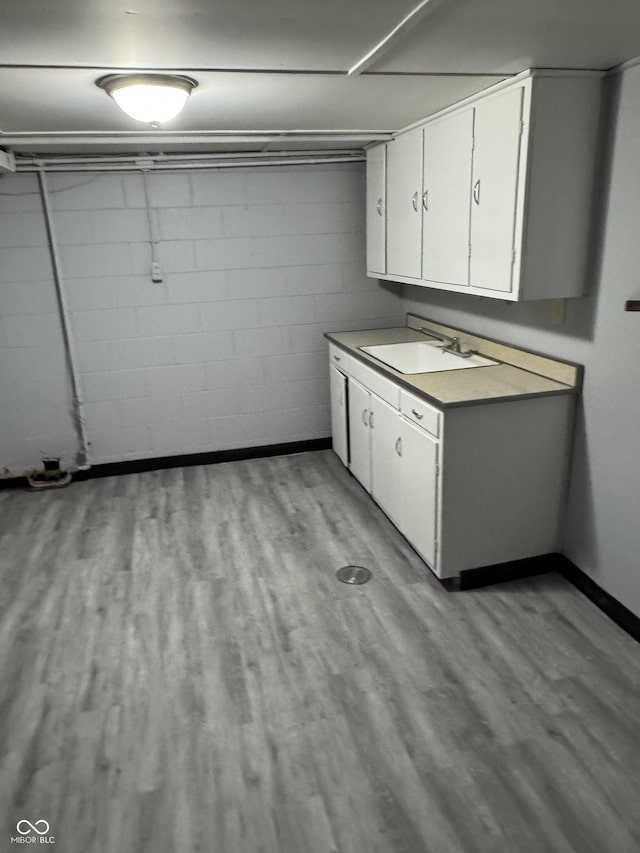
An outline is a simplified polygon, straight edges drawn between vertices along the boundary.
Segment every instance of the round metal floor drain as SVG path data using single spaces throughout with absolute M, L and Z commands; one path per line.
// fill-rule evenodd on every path
M 371 571 L 364 567 L 352 565 L 348 565 L 337 570 L 336 575 L 339 580 L 344 583 L 361 585 L 367 582 L 371 579 L 372 575 Z

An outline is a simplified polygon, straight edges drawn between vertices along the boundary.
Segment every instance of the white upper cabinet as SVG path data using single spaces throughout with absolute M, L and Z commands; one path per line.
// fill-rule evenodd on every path
M 599 72 L 527 71 L 426 120 L 424 124 L 386 143 L 386 279 L 512 301 L 582 296 L 589 290 L 588 268 L 603 78 Z
M 370 148 L 367 152 L 366 183 L 366 205 L 367 213 L 366 220 L 367 242 L 367 270 L 369 275 L 385 275 L 386 269 L 386 145 L 382 144 Z
M 423 238 L 422 279 L 464 286 L 469 284 L 469 255 L 470 235 L 469 228 L 473 135 L 473 109 L 468 109 L 427 125 L 424 129 Z
M 422 208 L 422 128 L 399 136 L 387 145 L 387 182 L 386 186 L 387 274 L 417 279 L 421 278 Z
M 513 285 L 514 247 L 522 122 L 523 88 L 517 87 L 478 104 L 474 110 L 472 186 L 470 256 L 470 283 L 473 287 L 510 293 Z

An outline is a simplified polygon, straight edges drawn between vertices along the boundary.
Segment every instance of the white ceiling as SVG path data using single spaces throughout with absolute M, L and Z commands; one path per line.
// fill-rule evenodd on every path
M 261 150 L 267 148 L 352 148 L 406 125 L 528 67 L 608 69 L 640 55 L 640 0 L 431 0 L 362 75 L 350 77 L 345 73 L 417 6 L 419 0 L 271 0 L 48 0 L 2 0 L 0 11 L 0 145 L 18 152 L 94 151 L 116 145 L 131 151 L 168 147 L 174 150 Z M 185 72 L 199 80 L 182 115 L 156 132 L 126 117 L 94 82 L 103 74 L 130 70 Z

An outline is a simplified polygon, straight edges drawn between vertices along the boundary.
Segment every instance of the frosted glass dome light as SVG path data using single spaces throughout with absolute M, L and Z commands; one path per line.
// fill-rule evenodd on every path
M 97 85 L 108 93 L 126 114 L 138 121 L 153 124 L 166 122 L 178 115 L 183 108 L 190 93 L 197 84 L 195 80 L 184 76 L 139 74 L 137 75 L 110 75 L 97 81 Z

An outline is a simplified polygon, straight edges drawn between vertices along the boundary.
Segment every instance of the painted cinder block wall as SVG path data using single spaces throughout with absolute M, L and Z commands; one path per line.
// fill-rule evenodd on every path
M 53 284 L 47 235 L 37 179 L 32 175 L 14 175 L 0 179 L 0 477 L 40 466 L 43 457 L 60 458 L 64 467 L 74 466 L 79 448 L 72 413 L 72 395 L 55 290 Z
M 163 282 L 151 282 L 150 230 L 141 173 L 70 173 L 49 175 L 50 201 L 74 343 L 92 463 L 265 445 L 323 437 L 330 435 L 326 331 L 392 325 L 402 321 L 401 295 L 366 277 L 364 266 L 364 167 L 360 164 L 148 173 L 147 187 Z M 80 446 L 70 413 L 68 383 L 37 182 L 34 176 L 16 175 L 0 182 L 1 222 L 12 223 L 23 204 L 33 218 L 28 227 L 8 224 L 0 250 L 0 355 L 2 394 L 9 387 L 0 442 L 0 466 L 15 473 L 41 464 L 40 447 L 72 461 Z M 24 440 L 16 414 L 28 377 L 27 364 L 54 399 Z

